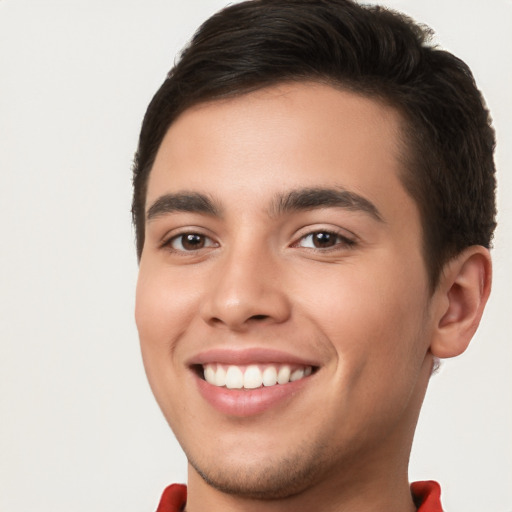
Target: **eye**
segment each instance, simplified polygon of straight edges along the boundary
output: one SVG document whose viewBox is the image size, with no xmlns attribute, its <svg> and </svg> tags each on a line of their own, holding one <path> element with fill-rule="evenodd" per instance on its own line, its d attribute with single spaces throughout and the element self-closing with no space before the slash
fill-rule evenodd
<svg viewBox="0 0 512 512">
<path fill-rule="evenodd" d="M 315 231 L 317 232 L 310 233 L 302 237 L 294 246 L 315 249 L 328 249 L 339 245 L 350 246 L 354 245 L 355 241 L 336 233 L 328 231 Z"/>
<path fill-rule="evenodd" d="M 165 245 L 176 251 L 188 252 L 195 251 L 205 248 L 211 247 L 215 247 L 217 244 L 207 236 L 199 233 L 185 233 L 172 237 Z"/>
</svg>

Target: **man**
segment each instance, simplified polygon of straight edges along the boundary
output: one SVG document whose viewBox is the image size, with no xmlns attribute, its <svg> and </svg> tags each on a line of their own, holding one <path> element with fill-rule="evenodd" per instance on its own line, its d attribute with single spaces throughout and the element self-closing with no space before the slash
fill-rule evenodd
<svg viewBox="0 0 512 512">
<path fill-rule="evenodd" d="M 430 376 L 438 358 L 456 357 L 466 349 L 479 323 L 491 287 L 490 245 L 495 224 L 494 136 L 487 111 L 467 66 L 451 54 L 429 46 L 428 33 L 404 16 L 375 7 L 363 7 L 347 0 L 258 0 L 234 4 L 212 17 L 201 27 L 153 99 L 144 118 L 135 164 L 133 212 L 140 263 L 136 315 L 145 367 L 154 395 L 189 460 L 188 489 L 171 485 L 163 495 L 158 511 L 287 510 L 440 511 L 439 486 L 434 482 L 408 483 L 407 467 L 415 426 Z"/>
</svg>

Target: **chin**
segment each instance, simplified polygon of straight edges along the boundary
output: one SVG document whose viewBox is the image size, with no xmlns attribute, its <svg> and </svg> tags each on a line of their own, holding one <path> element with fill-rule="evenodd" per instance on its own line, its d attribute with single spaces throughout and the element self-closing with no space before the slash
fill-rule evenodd
<svg viewBox="0 0 512 512">
<path fill-rule="evenodd" d="M 270 456 L 263 460 L 253 461 L 225 461 L 221 462 L 198 461 L 188 456 L 189 463 L 207 484 L 224 493 L 246 499 L 271 500 L 288 498 L 302 492 L 307 488 L 314 486 L 316 482 L 320 481 L 327 468 L 332 466 L 334 461 L 328 460 L 326 446 L 310 445 L 288 456 L 279 458 Z"/>
</svg>

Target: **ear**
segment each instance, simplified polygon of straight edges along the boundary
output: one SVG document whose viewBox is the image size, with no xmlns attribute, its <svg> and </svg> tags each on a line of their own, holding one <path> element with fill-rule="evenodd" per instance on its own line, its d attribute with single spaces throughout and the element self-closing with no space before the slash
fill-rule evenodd
<svg viewBox="0 0 512 512">
<path fill-rule="evenodd" d="M 481 246 L 471 246 L 448 262 L 443 269 L 438 286 L 435 293 L 437 305 L 435 333 L 433 337 L 430 349 L 434 356 L 440 358 L 448 358 L 460 355 L 465 351 L 479 324 L 490 292 L 492 276 L 492 265 L 489 250 Z"/>
</svg>

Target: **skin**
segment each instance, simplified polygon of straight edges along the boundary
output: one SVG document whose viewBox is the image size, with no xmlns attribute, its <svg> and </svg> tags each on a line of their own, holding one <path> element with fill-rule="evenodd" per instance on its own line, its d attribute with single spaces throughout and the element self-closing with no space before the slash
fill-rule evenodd
<svg viewBox="0 0 512 512">
<path fill-rule="evenodd" d="M 304 510 L 414 511 L 407 478 L 407 465 L 415 426 L 432 367 L 433 356 L 450 357 L 463 351 L 476 328 L 490 288 L 490 260 L 486 250 L 475 246 L 448 264 L 436 292 L 432 294 L 421 249 L 422 232 L 418 209 L 400 182 L 400 115 L 392 108 L 367 98 L 319 84 L 284 84 L 232 99 L 199 105 L 184 112 L 170 128 L 160 148 L 148 182 L 147 211 L 166 194 L 197 193 L 210 197 L 216 212 L 159 210 L 147 220 L 137 291 L 136 316 L 145 367 L 155 397 L 189 459 L 188 511 L 214 510 Z M 197 375 L 188 364 L 199 352 L 214 348 L 273 348 L 316 363 L 317 370 L 288 400 L 246 418 L 225 414 L 212 407 L 197 390 Z M 374 214 L 359 206 L 328 205 L 279 211 L 275 197 L 310 188 L 349 191 L 375 206 Z M 329 243 L 315 247 L 312 234 L 331 232 Z M 183 245 L 183 234 L 195 233 L 198 246 Z"/>
</svg>

